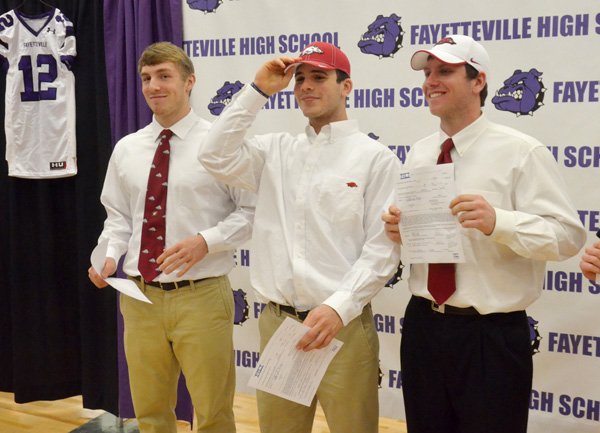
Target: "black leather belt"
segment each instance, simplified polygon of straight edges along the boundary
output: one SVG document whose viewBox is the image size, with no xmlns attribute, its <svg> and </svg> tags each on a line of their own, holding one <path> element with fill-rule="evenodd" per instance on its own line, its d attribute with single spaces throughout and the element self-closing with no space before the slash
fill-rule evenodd
<svg viewBox="0 0 600 433">
<path fill-rule="evenodd" d="M 161 289 L 167 291 L 175 290 L 175 289 L 187 287 L 187 286 L 206 280 L 206 278 L 202 279 L 192 280 L 184 280 L 176 282 L 163 282 L 153 281 L 149 282 L 144 280 L 139 276 L 134 276 L 130 277 L 137 281 L 146 285 Z"/>
<path fill-rule="evenodd" d="M 421 297 L 415 296 L 414 299 L 420 301 L 418 302 L 431 308 L 435 312 L 443 314 L 462 315 L 480 315 L 476 308 L 471 306 L 462 308 L 444 304 L 440 305 L 434 302 L 427 299 Z"/>
<path fill-rule="evenodd" d="M 274 306 L 274 308 L 278 310 L 283 311 L 296 317 L 302 321 L 304 321 L 308 314 L 309 314 L 310 310 L 302 311 L 297 310 L 293 307 L 285 305 L 279 304 L 273 302 L 269 302 L 270 304 Z"/>
</svg>

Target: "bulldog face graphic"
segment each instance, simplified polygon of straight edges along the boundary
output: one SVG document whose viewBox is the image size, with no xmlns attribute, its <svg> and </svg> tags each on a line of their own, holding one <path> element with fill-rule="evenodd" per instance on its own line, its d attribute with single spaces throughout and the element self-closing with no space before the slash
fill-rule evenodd
<svg viewBox="0 0 600 433">
<path fill-rule="evenodd" d="M 538 330 L 538 321 L 528 315 L 529 330 L 532 352 L 532 356 L 539 352 L 540 343 L 542 338 Z"/>
<path fill-rule="evenodd" d="M 530 69 L 527 73 L 520 70 L 515 70 L 512 76 L 504 81 L 504 86 L 497 91 L 495 96 L 491 99 L 497 110 L 513 112 L 518 116 L 526 114 L 531 115 L 543 105 L 544 94 L 546 90 L 541 79 L 542 73 L 534 69 Z"/>
<path fill-rule="evenodd" d="M 246 293 L 241 289 L 233 290 L 234 302 L 235 311 L 234 318 L 234 324 L 239 325 L 243 324 L 248 319 L 249 315 L 249 306 L 246 297 Z"/>
<path fill-rule="evenodd" d="M 208 106 L 210 113 L 216 116 L 220 115 L 224 108 L 230 103 L 233 96 L 236 93 L 243 87 L 243 83 L 239 81 L 233 83 L 226 81 L 222 87 L 218 89 L 215 96 L 211 100 Z"/>
<path fill-rule="evenodd" d="M 217 8 L 222 4 L 222 0 L 187 0 L 187 4 L 191 9 L 203 11 L 205 13 L 215 13 Z"/>
<path fill-rule="evenodd" d="M 368 26 L 368 30 L 364 33 L 357 45 L 361 51 L 366 54 L 376 55 L 380 58 L 387 57 L 392 57 L 402 46 L 404 32 L 400 23 L 401 18 L 394 13 L 387 17 L 380 15 Z"/>
</svg>

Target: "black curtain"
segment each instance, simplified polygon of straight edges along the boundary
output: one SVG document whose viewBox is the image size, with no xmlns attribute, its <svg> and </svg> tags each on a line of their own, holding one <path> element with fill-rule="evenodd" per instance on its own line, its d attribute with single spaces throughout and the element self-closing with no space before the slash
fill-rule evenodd
<svg viewBox="0 0 600 433">
<path fill-rule="evenodd" d="M 100 193 L 111 149 L 111 139 L 104 54 L 103 4 L 102 0 L 0 0 L 0 15 L 16 7 L 28 14 L 36 14 L 49 10 L 48 4 L 59 8 L 74 24 L 78 52 L 73 70 L 76 82 L 76 124 L 78 173 L 75 177 L 46 180 L 33 180 L 9 178 L 5 156 L 5 134 L 0 135 L 0 218 L 0 276 L 0 390 L 14 393 L 16 402 L 22 403 L 37 400 L 52 400 L 82 394 L 85 408 L 103 409 L 118 415 L 118 390 L 116 324 L 116 292 L 110 288 L 98 290 L 88 280 L 89 255 L 96 243 L 106 215 L 99 201 Z M 0 77 L 0 95 L 5 94 L 5 76 Z M 0 104 L 0 121 L 4 130 L 4 104 Z"/>
</svg>

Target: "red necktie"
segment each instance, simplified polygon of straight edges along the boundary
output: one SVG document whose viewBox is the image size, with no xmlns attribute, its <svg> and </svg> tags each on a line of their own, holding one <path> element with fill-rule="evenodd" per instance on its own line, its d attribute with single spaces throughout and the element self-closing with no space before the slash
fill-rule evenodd
<svg viewBox="0 0 600 433">
<path fill-rule="evenodd" d="M 138 263 L 138 268 L 145 281 L 153 281 L 160 273 L 156 260 L 162 253 L 165 246 L 167 190 L 169 167 L 170 145 L 169 141 L 173 134 L 171 130 L 166 129 L 161 132 L 160 141 L 155 153 L 148 179 L 140 246 L 140 253 Z"/>
<path fill-rule="evenodd" d="M 455 278 L 455 263 L 429 263 L 428 280 L 428 289 L 437 304 L 441 305 L 456 291 Z M 443 164 L 452 162 L 450 151 L 454 146 L 453 139 L 449 138 L 442 144 L 442 148 L 436 164 Z"/>
</svg>

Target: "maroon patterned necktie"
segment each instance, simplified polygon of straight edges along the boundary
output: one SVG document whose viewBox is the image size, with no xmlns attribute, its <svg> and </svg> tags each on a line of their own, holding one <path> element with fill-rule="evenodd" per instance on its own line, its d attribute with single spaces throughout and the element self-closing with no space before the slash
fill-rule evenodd
<svg viewBox="0 0 600 433">
<path fill-rule="evenodd" d="M 455 263 L 430 263 L 428 274 L 428 289 L 437 304 L 441 305 L 456 291 L 455 278 Z M 452 139 L 448 138 L 442 145 L 442 149 L 436 164 L 443 164 L 452 162 L 450 151 L 454 146 Z"/>
<path fill-rule="evenodd" d="M 153 281 L 160 273 L 156 260 L 163 252 L 165 245 L 167 191 L 169 168 L 170 146 L 169 141 L 173 134 L 172 130 L 166 129 L 161 132 L 160 141 L 155 153 L 148 179 L 140 246 L 140 253 L 138 263 L 138 268 L 145 281 Z"/>
</svg>

